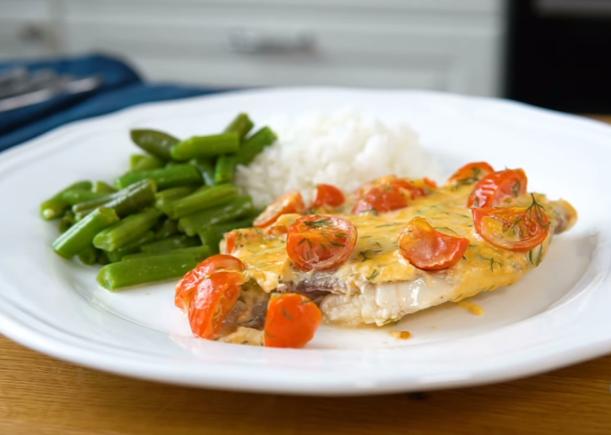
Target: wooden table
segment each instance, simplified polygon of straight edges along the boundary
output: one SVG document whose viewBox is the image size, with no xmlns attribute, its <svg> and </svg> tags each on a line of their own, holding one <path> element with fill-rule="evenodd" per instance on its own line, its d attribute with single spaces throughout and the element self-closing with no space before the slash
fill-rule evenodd
<svg viewBox="0 0 611 435">
<path fill-rule="evenodd" d="M 611 356 L 605 357 L 531 378 L 488 386 L 426 393 L 354 398 L 322 398 L 234 393 L 185 388 L 140 381 L 94 371 L 55 360 L 24 348 L 0 336 L 0 434 L 78 434 L 82 433 L 187 434 L 284 434 L 321 433 L 345 434 L 422 433 L 512 433 L 529 434 L 550 433 L 611 434 Z M 611 117 L 604 117 L 604 121 L 611 122 Z"/>
<path fill-rule="evenodd" d="M 538 434 L 543 432 L 578 434 L 611 433 L 611 356 L 527 379 L 483 387 L 425 393 L 353 398 L 324 398 L 234 393 L 184 388 L 140 381 L 94 371 L 58 361 L 26 349 L 0 337 L 0 434 L 74 433 L 195 434 L 278 434 L 327 433 L 340 434 L 428 433 L 503 433 Z"/>
</svg>

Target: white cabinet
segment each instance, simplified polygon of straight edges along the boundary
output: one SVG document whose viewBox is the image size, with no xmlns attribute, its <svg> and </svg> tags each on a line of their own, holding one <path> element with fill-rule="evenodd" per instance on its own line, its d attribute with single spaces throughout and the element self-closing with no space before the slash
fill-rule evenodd
<svg viewBox="0 0 611 435">
<path fill-rule="evenodd" d="M 58 47 L 56 23 L 53 19 L 52 2 L 45 0 L 0 0 L 0 58 L 16 58 L 48 55 L 57 51 Z"/>
<path fill-rule="evenodd" d="M 63 51 L 74 53 L 97 50 L 121 54 L 132 61 L 151 80 L 172 80 L 223 86 L 275 85 L 335 85 L 381 87 L 423 88 L 484 95 L 498 94 L 501 51 L 504 32 L 504 9 L 502 0 L 284 0 L 53 0 L 59 9 L 58 26 Z"/>
</svg>

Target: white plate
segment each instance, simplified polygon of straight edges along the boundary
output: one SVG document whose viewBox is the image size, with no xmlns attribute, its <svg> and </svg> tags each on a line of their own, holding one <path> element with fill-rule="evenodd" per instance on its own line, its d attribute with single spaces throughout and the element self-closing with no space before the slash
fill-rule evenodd
<svg viewBox="0 0 611 435">
<path fill-rule="evenodd" d="M 79 364 L 124 375 L 180 384 L 238 390 L 310 394 L 365 394 L 470 385 L 521 377 L 611 352 L 611 295 L 608 274 L 610 262 L 609 224 L 611 172 L 607 167 L 611 157 L 611 128 L 600 123 L 504 101 L 422 92 L 309 88 L 250 91 L 138 107 L 107 116 L 66 126 L 0 155 L 0 196 L 6 204 L 0 216 L 0 330 L 7 336 L 33 349 Z M 95 269 L 62 260 L 48 247 L 56 234 L 55 226 L 38 218 L 38 202 L 75 179 L 111 179 L 125 169 L 128 155 L 135 151 L 128 138 L 129 128 L 149 126 L 169 131 L 180 136 L 217 130 L 238 111 L 248 111 L 257 122 L 279 112 L 293 114 L 316 110 L 332 110 L 347 106 L 369 112 L 388 122 L 407 121 L 419 132 L 424 145 L 440 158 L 447 171 L 467 161 L 486 160 L 498 167 L 524 167 L 532 189 L 570 200 L 581 214 L 576 228 L 556 238 L 544 263 L 516 285 L 475 298 L 486 314 L 475 317 L 459 306 L 449 304 L 408 317 L 395 329 L 409 329 L 414 339 L 399 342 L 390 335 L 390 329 L 342 329 L 323 327 L 306 350 L 286 350 L 222 344 L 193 338 L 182 314 L 173 305 L 173 282 L 111 294 L 95 285 Z"/>
</svg>

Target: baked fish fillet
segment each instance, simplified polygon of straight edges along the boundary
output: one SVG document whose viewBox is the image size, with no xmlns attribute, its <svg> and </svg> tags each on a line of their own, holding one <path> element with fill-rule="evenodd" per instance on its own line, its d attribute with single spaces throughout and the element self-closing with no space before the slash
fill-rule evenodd
<svg viewBox="0 0 611 435">
<path fill-rule="evenodd" d="M 247 264 L 246 275 L 265 292 L 300 292 L 308 295 L 318 302 L 327 322 L 347 325 L 382 325 L 399 320 L 406 315 L 449 301 L 456 301 L 512 284 L 543 260 L 553 236 L 571 227 L 577 218 L 574 208 L 566 201 L 550 201 L 542 194 L 524 195 L 513 201 L 512 205 L 527 206 L 534 199 L 543 206 L 550 219 L 552 228 L 544 242 L 528 252 L 517 252 L 495 247 L 481 238 L 474 229 L 472 213 L 466 205 L 472 186 L 446 186 L 435 190 L 432 194 L 412 201 L 408 207 L 388 213 L 355 215 L 339 214 L 356 226 L 358 234 L 357 245 L 349 261 L 333 272 L 302 272 L 293 267 L 286 253 L 286 236 L 273 228 L 265 230 L 251 228 L 236 231 L 235 248 L 232 254 Z M 452 267 L 443 271 L 429 272 L 415 268 L 400 253 L 397 242 L 399 235 L 410 220 L 417 216 L 424 217 L 437 231 L 469 239 L 469 245 L 462 260 Z M 273 225 L 278 228 L 290 224 L 299 215 L 284 215 Z"/>
</svg>

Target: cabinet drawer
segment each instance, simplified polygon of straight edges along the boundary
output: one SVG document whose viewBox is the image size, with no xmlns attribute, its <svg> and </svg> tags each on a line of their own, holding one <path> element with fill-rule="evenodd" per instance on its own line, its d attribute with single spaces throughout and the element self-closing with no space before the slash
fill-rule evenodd
<svg viewBox="0 0 611 435">
<path fill-rule="evenodd" d="M 311 85 L 365 86 L 372 87 L 405 87 L 429 89 L 450 89 L 448 78 L 442 68 L 403 68 L 398 75 L 396 69 L 375 65 L 363 65 L 307 63 L 298 63 L 282 61 L 259 61 L 240 59 L 201 62 L 188 58 L 160 58 L 142 56 L 133 58 L 135 65 L 142 71 L 149 71 L 148 76 L 156 80 L 177 80 L 194 83 L 200 83 L 221 86 Z"/>
<path fill-rule="evenodd" d="M 56 36 L 51 19 L 51 15 L 48 2 L 43 0 L 3 0 L 0 9 L 0 57 L 14 58 L 47 55 L 53 52 L 56 47 Z"/>
<path fill-rule="evenodd" d="M 500 13 L 489 5 L 499 2 L 465 2 L 462 9 L 453 2 L 400 2 L 388 0 L 378 3 L 358 1 L 354 4 L 337 0 L 306 4 L 302 1 L 280 2 L 270 0 L 255 4 L 245 0 L 165 3 L 132 1 L 119 3 L 115 0 L 95 2 L 67 0 L 64 30 L 69 51 L 74 52 L 96 49 L 119 52 L 134 60 L 153 79 L 176 79 L 221 85 L 300 84 L 337 84 L 385 87 L 408 86 L 487 94 L 494 92 L 499 41 L 502 31 L 499 25 Z"/>
</svg>

